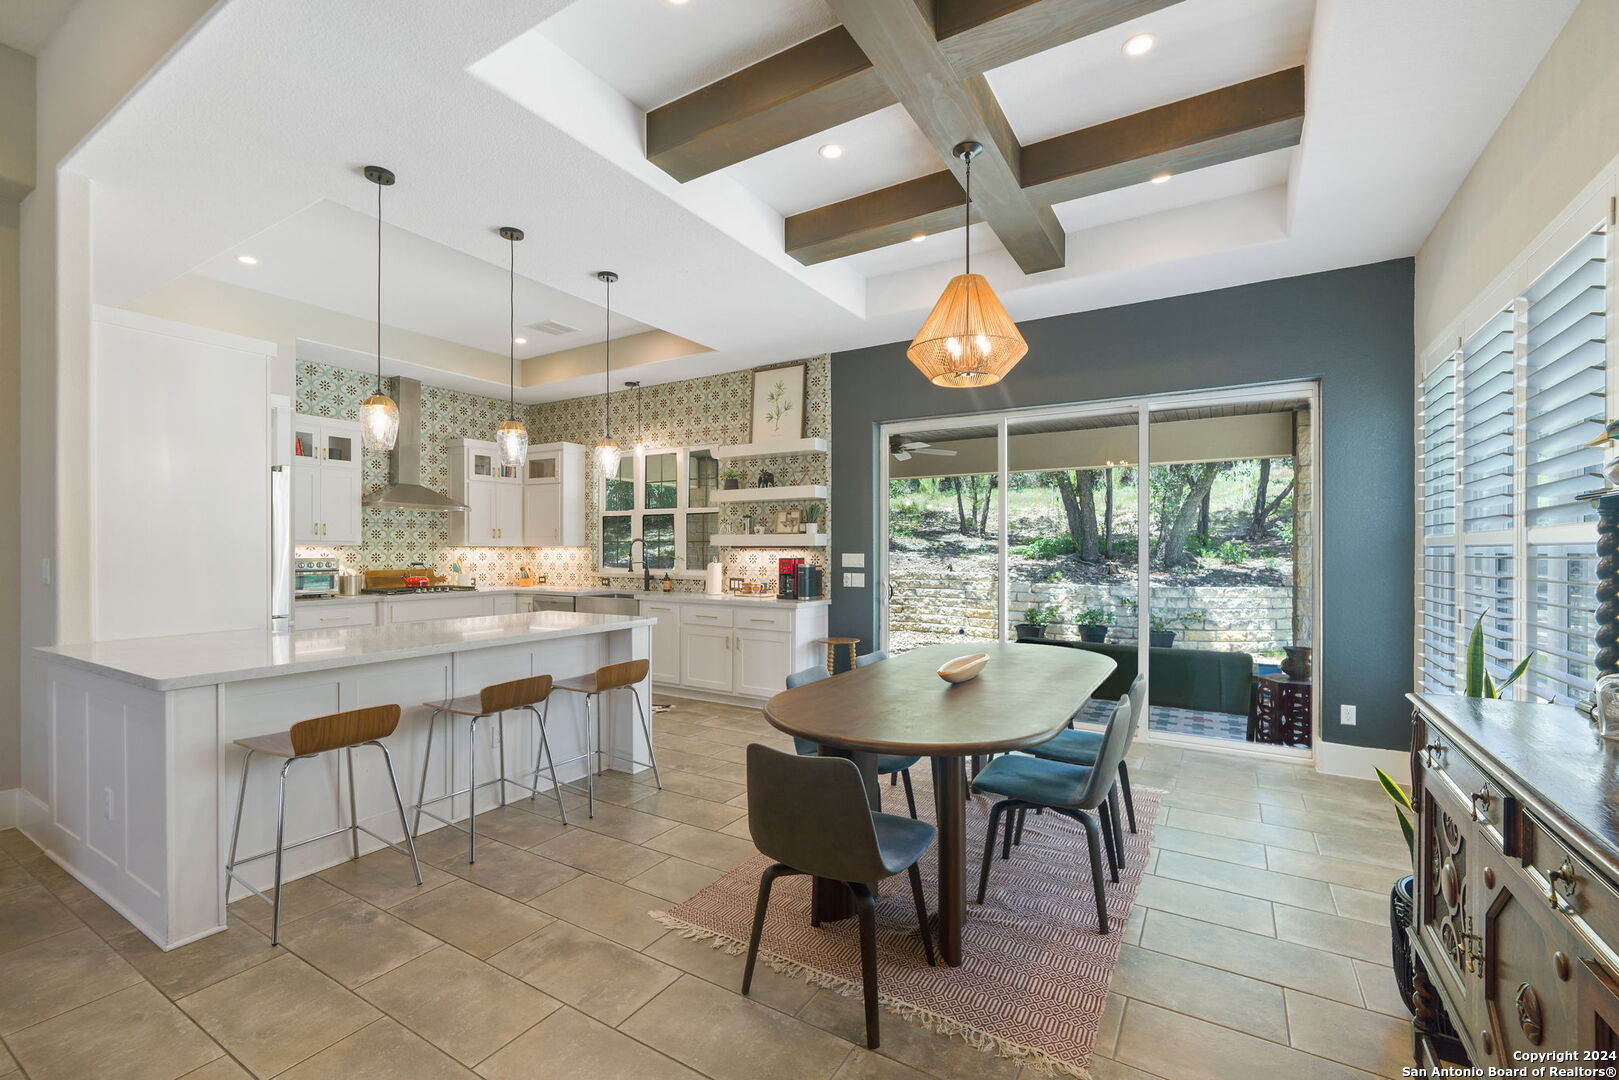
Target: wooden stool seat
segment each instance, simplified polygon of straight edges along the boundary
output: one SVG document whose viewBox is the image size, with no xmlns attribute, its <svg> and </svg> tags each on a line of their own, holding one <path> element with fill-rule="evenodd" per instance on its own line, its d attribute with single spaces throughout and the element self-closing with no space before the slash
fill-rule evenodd
<svg viewBox="0 0 1619 1080">
<path fill-rule="evenodd" d="M 569 789 L 585 795 L 588 815 L 594 817 L 594 777 L 604 769 L 606 760 L 614 758 L 628 762 L 631 766 L 651 766 L 657 788 L 662 787 L 648 716 L 642 703 L 638 685 L 649 677 L 650 659 L 636 659 L 604 665 L 593 672 L 553 681 L 552 688 L 583 695 L 586 724 L 586 750 L 581 757 L 588 762 L 584 789 L 581 793 L 576 784 L 568 784 Z M 627 689 L 634 698 L 642 732 L 646 740 L 649 762 L 640 762 L 634 755 L 617 753 L 604 745 L 603 706 L 608 692 Z M 595 718 L 591 717 L 592 700 L 595 702 Z"/>
<path fill-rule="evenodd" d="M 423 702 L 424 706 L 438 711 L 457 715 L 474 716 L 483 715 L 479 695 L 469 694 L 442 701 Z"/>
<path fill-rule="evenodd" d="M 607 665 L 584 675 L 555 680 L 552 685 L 554 689 L 587 694 L 594 694 L 622 687 L 632 686 L 644 680 L 649 672 L 649 660 L 641 659 Z"/>
<path fill-rule="evenodd" d="M 290 732 L 280 732 L 266 735 L 235 740 L 235 744 L 251 751 L 277 757 L 290 758 L 298 756 L 294 750 Z"/>
<path fill-rule="evenodd" d="M 829 636 L 829 637 L 814 639 L 815 643 L 827 645 L 827 669 L 829 674 L 839 674 L 840 670 L 837 665 L 839 648 L 846 648 L 848 665 L 842 671 L 852 670 L 856 663 L 856 651 L 861 639 L 857 637 L 839 636 Z"/>
</svg>

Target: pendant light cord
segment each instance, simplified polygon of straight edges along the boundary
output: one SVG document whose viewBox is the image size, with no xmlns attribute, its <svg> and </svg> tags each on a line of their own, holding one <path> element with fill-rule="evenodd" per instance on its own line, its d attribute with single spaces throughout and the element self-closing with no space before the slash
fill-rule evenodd
<svg viewBox="0 0 1619 1080">
<path fill-rule="evenodd" d="M 509 353 L 509 420 L 515 420 L 515 283 L 515 236 L 508 236 L 509 256 L 509 326 L 508 331 Z"/>
<path fill-rule="evenodd" d="M 382 394 L 381 321 L 382 281 L 382 196 L 383 184 L 377 183 L 377 233 L 376 256 L 376 347 L 377 373 L 376 394 Z"/>
<path fill-rule="evenodd" d="M 604 424 L 603 439 L 610 439 L 610 397 L 611 391 L 610 340 L 611 280 L 604 280 L 605 290 L 604 325 L 604 348 L 605 356 L 604 389 Z"/>
<path fill-rule="evenodd" d="M 966 198 L 964 208 L 964 237 L 965 259 L 965 273 L 971 274 L 970 263 L 971 259 L 969 230 L 970 226 L 971 191 L 970 183 L 971 177 L 971 165 L 972 159 L 970 155 L 965 159 L 965 179 L 964 186 Z"/>
</svg>

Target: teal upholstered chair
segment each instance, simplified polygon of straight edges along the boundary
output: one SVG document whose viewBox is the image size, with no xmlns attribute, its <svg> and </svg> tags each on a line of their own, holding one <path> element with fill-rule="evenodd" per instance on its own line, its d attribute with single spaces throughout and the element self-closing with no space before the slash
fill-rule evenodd
<svg viewBox="0 0 1619 1080">
<path fill-rule="evenodd" d="M 1094 766 L 1078 766 L 1016 753 L 1002 755 L 987 765 L 972 782 L 973 791 L 1003 796 L 992 807 L 981 869 L 978 902 L 984 901 L 997 835 L 1004 828 L 1002 859 L 1009 858 L 1016 815 L 1030 809 L 1047 809 L 1080 822 L 1086 834 L 1100 932 L 1107 934 L 1109 925 L 1102 869 L 1102 852 L 1105 847 L 1115 882 L 1123 857 L 1122 844 L 1115 850 L 1116 826 L 1109 826 L 1109 796 L 1134 723 L 1127 697 L 1119 703 L 1104 733 Z"/>
<path fill-rule="evenodd" d="M 911 777 L 908 770 L 920 760 L 918 756 L 888 755 L 877 755 L 877 770 L 880 775 L 891 775 L 891 785 L 902 780 L 911 818 L 918 817 Z M 787 675 L 786 688 L 791 689 L 832 677 L 822 665 Z M 794 747 L 801 756 L 814 756 L 818 754 L 817 744 L 794 736 Z M 864 666 L 887 658 L 887 652 L 879 651 L 860 657 L 857 661 L 857 666 Z"/>
<path fill-rule="evenodd" d="M 1105 731 L 1068 729 L 1061 732 L 1046 743 L 1028 748 L 1027 752 L 1039 757 L 1075 765 L 1090 766 L 1094 764 L 1105 737 Z M 1118 779 L 1122 792 L 1130 830 L 1136 833 L 1137 829 L 1127 761 L 1121 756 L 1118 766 Z M 1132 717 L 1139 717 L 1145 705 L 1146 693 L 1146 677 L 1138 673 L 1131 682 L 1126 696 Z M 1128 755 L 1138 725 L 1132 723 L 1123 754 Z"/>
</svg>

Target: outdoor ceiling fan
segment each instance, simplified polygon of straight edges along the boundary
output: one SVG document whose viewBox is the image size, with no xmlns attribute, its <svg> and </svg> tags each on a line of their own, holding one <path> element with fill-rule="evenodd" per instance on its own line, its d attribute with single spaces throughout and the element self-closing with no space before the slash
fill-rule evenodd
<svg viewBox="0 0 1619 1080">
<path fill-rule="evenodd" d="M 955 456 L 957 452 L 953 450 L 934 448 L 928 443 L 915 440 L 907 440 L 902 437 L 894 437 L 891 441 L 891 453 L 896 461 L 909 461 L 914 454 L 944 456 Z"/>
</svg>

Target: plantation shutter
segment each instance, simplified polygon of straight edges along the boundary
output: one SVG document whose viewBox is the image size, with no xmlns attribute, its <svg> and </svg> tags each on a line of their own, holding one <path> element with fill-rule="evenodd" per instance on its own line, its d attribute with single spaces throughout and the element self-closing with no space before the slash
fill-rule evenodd
<svg viewBox="0 0 1619 1080">
<path fill-rule="evenodd" d="M 1460 418 L 1460 447 L 1462 467 L 1462 519 L 1465 532 L 1492 532 L 1512 528 L 1513 460 L 1514 335 L 1511 309 L 1498 314 L 1464 343 L 1462 365 L 1462 412 Z"/>
<path fill-rule="evenodd" d="M 1421 469 L 1422 526 L 1424 535 L 1450 535 L 1456 531 L 1455 491 L 1456 475 L 1456 392 L 1455 357 L 1447 357 L 1424 379 L 1422 388 Z"/>
<path fill-rule="evenodd" d="M 1419 689 L 1431 693 L 1452 693 L 1458 690 L 1456 579 L 1454 547 L 1426 547 L 1422 561 L 1419 625 L 1420 642 Z"/>
<path fill-rule="evenodd" d="M 1574 545 L 1531 545 L 1528 602 L 1529 639 L 1526 644 L 1534 653 L 1527 679 L 1530 692 L 1545 700 L 1584 698 L 1593 686 L 1596 673 L 1595 664 L 1596 557 L 1594 543 Z"/>
<path fill-rule="evenodd" d="M 1606 280 L 1604 231 L 1588 234 L 1532 286 L 1528 293 L 1525 446 L 1526 524 L 1531 527 L 1596 520 L 1593 505 L 1575 501 L 1577 495 L 1600 488 L 1601 449 L 1584 445 L 1602 432 L 1605 406 Z"/>
</svg>

